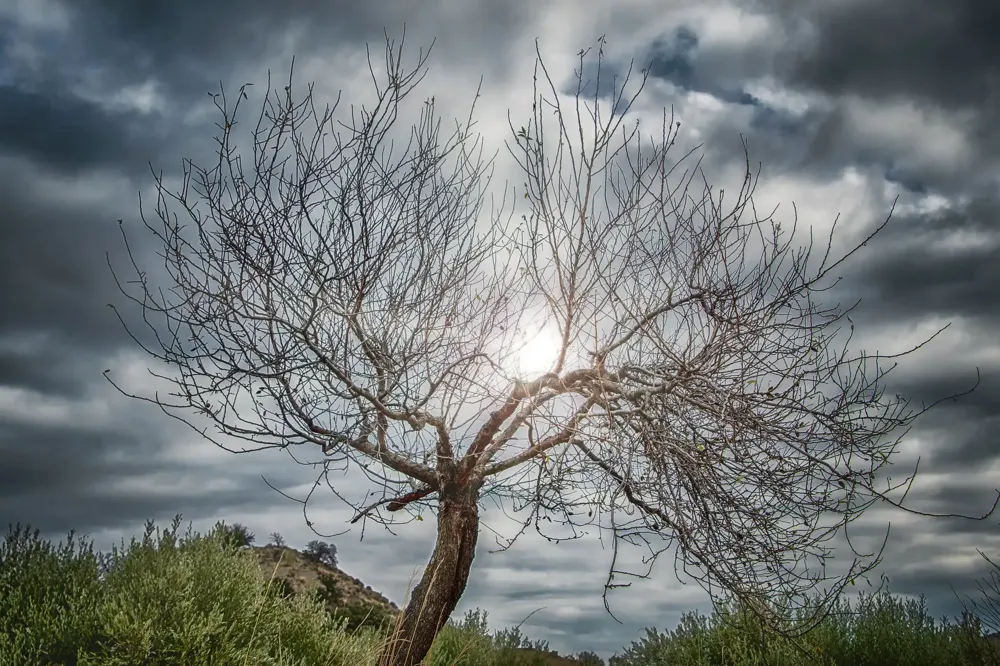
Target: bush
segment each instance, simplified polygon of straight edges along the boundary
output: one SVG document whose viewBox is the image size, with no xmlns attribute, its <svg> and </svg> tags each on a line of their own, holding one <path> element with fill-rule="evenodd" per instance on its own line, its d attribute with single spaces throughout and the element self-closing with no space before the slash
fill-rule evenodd
<svg viewBox="0 0 1000 666">
<path fill-rule="evenodd" d="M 493 642 L 497 649 L 506 650 L 534 650 L 544 652 L 549 652 L 549 645 L 547 641 L 539 640 L 532 641 L 521 633 L 519 626 L 497 631 L 493 637 Z"/>
<path fill-rule="evenodd" d="M 0 547 L 0 654 L 6 657 L 3 663 L 76 665 L 78 650 L 94 648 L 98 635 L 97 612 L 103 601 L 104 591 L 100 578 L 101 572 L 99 557 L 94 554 L 92 542 L 74 540 L 74 533 L 70 532 L 66 541 L 54 546 L 39 539 L 39 531 L 18 525 L 11 528 Z"/>
<path fill-rule="evenodd" d="M 280 599 L 287 599 L 295 596 L 295 589 L 289 578 L 285 577 L 272 579 L 267 589 L 269 593 Z"/>
<path fill-rule="evenodd" d="M 306 556 L 316 562 L 324 564 L 330 567 L 337 567 L 337 552 L 335 544 L 314 540 L 307 544 L 304 552 Z"/>
<path fill-rule="evenodd" d="M 454 664 L 458 666 L 547 666 L 550 662 L 548 655 L 544 652 L 529 652 L 531 642 L 521 637 L 518 629 L 502 631 L 491 637 L 488 628 L 488 612 L 478 608 L 468 611 L 460 622 L 449 622 L 439 634 L 426 660 L 428 666 L 450 666 Z M 516 634 L 517 638 L 510 638 Z"/>
<path fill-rule="evenodd" d="M 854 607 L 844 601 L 837 603 L 823 622 L 800 639 L 798 648 L 790 641 L 764 631 L 758 619 L 736 606 L 720 605 L 709 618 L 694 612 L 683 615 L 677 628 L 665 634 L 648 628 L 645 638 L 633 643 L 623 655 L 612 657 L 610 666 L 659 666 L 663 664 L 688 664 L 698 666 L 768 664 L 772 666 L 796 666 L 810 664 L 825 666 L 996 666 L 1000 661 L 966 617 L 956 626 L 944 620 L 938 623 L 928 616 L 924 599 L 902 601 L 883 591 L 870 595 L 862 594 Z"/>
<path fill-rule="evenodd" d="M 205 538 L 188 532 L 185 538 L 177 539 L 178 519 L 170 530 L 158 531 L 154 540 L 151 522 L 141 542 L 133 539 L 128 548 L 113 551 L 118 564 L 108 576 L 106 602 L 99 611 L 102 639 L 100 648 L 87 655 L 102 666 L 200 664 L 276 663 L 280 657 L 287 662 L 325 663 L 334 634 L 332 624 L 319 605 L 306 598 L 285 598 L 270 592 L 253 554 L 235 549 L 238 542 L 227 538 L 233 533 L 218 529 Z"/>
<path fill-rule="evenodd" d="M 144 536 L 107 554 L 95 553 L 90 542 L 70 536 L 56 546 L 40 539 L 38 530 L 13 526 L 0 545 L 0 664 L 40 666 L 197 666 L 372 665 L 395 622 L 394 613 L 381 605 L 358 600 L 346 605 L 335 576 L 321 575 L 318 590 L 296 596 L 290 579 L 262 577 L 257 556 L 240 545 L 251 535 L 238 525 L 217 524 L 208 536 L 178 534 L 179 516 L 171 527 L 161 531 L 148 522 Z M 883 592 L 861 596 L 854 606 L 839 602 L 825 621 L 799 641 L 808 656 L 787 640 L 764 632 L 759 621 L 736 604 L 717 606 L 710 617 L 688 612 L 669 633 L 647 628 L 646 636 L 609 661 L 611 666 L 663 666 L 670 663 L 694 666 L 813 666 L 1000 666 L 996 649 L 983 638 L 980 621 L 967 612 L 957 623 L 930 619 L 923 599 L 903 601 Z M 585 652 L 559 662 L 545 642 L 528 640 L 517 627 L 489 633 L 486 612 L 475 608 L 459 622 L 450 622 L 437 638 L 425 664 L 432 666 L 535 666 L 572 661 L 589 666 L 603 664 L 596 654 Z M 309 550 L 316 559 L 336 556 L 332 545 L 314 541 Z"/>
<path fill-rule="evenodd" d="M 572 657 L 574 659 L 584 666 L 605 666 L 605 662 L 600 656 L 593 652 L 587 651 L 583 651 Z"/>
<path fill-rule="evenodd" d="M 331 613 L 332 618 L 345 630 L 351 632 L 367 629 L 384 636 L 388 634 L 389 630 L 394 627 L 396 618 L 385 606 L 358 601 L 353 601 L 347 604 L 336 607 Z"/>
<path fill-rule="evenodd" d="M 103 568 L 89 545 L 75 546 L 72 536 L 57 549 L 19 528 L 11 533 L 0 548 L 0 650 L 4 664 L 79 666 L 176 666 L 209 666 L 368 663 L 377 650 L 376 639 L 368 634 L 347 638 L 313 595 L 285 596 L 288 580 L 272 581 L 269 587 L 252 552 L 238 549 L 224 530 L 214 530 L 207 538 L 189 532 L 184 538 L 177 538 L 178 517 L 171 528 L 154 533 L 150 522 L 142 539 L 114 549 Z"/>
<path fill-rule="evenodd" d="M 326 574 L 320 574 L 319 579 L 320 585 L 317 591 L 318 598 L 329 606 L 336 607 L 340 605 L 343 601 L 343 594 L 338 585 L 337 581 L 333 576 Z"/>
<path fill-rule="evenodd" d="M 223 521 L 218 521 L 209 535 L 218 535 L 224 546 L 236 548 L 242 548 L 251 546 L 255 540 L 255 535 L 251 532 L 243 525 L 237 522 L 228 527 Z"/>
</svg>

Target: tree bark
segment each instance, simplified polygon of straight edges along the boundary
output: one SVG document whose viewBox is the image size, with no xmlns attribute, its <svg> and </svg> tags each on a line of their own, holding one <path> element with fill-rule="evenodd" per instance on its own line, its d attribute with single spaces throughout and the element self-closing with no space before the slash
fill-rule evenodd
<svg viewBox="0 0 1000 666">
<path fill-rule="evenodd" d="M 416 666 L 428 653 L 436 636 L 449 618 L 465 590 L 474 557 L 479 528 L 477 489 L 466 488 L 459 491 L 442 492 L 439 507 L 436 545 L 420 581 L 412 591 L 410 599 L 394 632 L 380 658 L 380 666 Z"/>
</svg>

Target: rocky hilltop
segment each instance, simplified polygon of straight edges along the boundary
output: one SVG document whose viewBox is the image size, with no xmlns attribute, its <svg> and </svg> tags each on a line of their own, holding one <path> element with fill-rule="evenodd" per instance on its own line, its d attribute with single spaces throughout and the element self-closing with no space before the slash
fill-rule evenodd
<svg viewBox="0 0 1000 666">
<path fill-rule="evenodd" d="M 349 575 L 337 567 L 320 562 L 294 549 L 284 546 L 267 545 L 260 547 L 251 546 L 258 559 L 262 572 L 266 579 L 273 577 L 275 581 L 286 580 L 296 594 L 306 592 L 321 587 L 321 576 L 329 576 L 334 580 L 341 595 L 339 604 L 346 605 L 357 603 L 378 606 L 394 614 L 400 612 L 400 607 L 359 579 Z"/>
</svg>

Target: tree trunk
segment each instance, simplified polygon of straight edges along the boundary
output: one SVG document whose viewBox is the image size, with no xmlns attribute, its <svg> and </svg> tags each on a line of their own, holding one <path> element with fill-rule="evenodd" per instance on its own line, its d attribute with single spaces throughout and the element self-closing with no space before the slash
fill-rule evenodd
<svg viewBox="0 0 1000 666">
<path fill-rule="evenodd" d="M 420 581 L 412 591 L 407 605 L 392 637 L 381 655 L 380 666 L 413 666 L 420 663 L 429 651 L 436 636 L 453 612 L 465 589 L 475 554 L 479 526 L 478 509 L 478 493 L 470 488 L 460 492 L 443 494 L 440 498 L 436 546 Z"/>
</svg>

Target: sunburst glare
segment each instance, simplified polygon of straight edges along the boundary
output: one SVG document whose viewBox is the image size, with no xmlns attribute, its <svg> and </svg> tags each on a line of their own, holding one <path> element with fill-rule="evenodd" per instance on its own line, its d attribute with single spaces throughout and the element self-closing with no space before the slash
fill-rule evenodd
<svg viewBox="0 0 1000 666">
<path fill-rule="evenodd" d="M 561 341 L 558 331 L 554 325 L 546 324 L 539 327 L 529 329 L 523 334 L 515 348 L 513 368 L 518 378 L 529 381 L 553 369 L 558 359 L 561 346 Z"/>
</svg>

